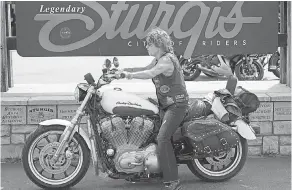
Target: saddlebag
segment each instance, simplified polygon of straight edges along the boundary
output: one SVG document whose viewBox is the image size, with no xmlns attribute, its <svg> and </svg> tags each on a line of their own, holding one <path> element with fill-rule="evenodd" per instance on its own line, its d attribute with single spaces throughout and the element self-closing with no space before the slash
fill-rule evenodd
<svg viewBox="0 0 292 190">
<path fill-rule="evenodd" d="M 232 128 L 225 124 L 217 120 L 212 118 L 213 119 L 205 118 L 207 119 L 202 119 L 190 121 L 184 123 L 182 129 L 182 135 L 188 138 L 191 145 L 197 157 L 212 157 L 214 154 L 226 151 L 228 151 L 233 147 L 239 144 L 240 141 L 239 136 Z"/>
<path fill-rule="evenodd" d="M 257 110 L 260 104 L 260 102 L 257 96 L 253 93 L 252 93 L 240 86 L 237 86 L 234 93 L 234 99 L 235 101 L 242 111 L 242 114 L 245 115 L 246 115 Z"/>
</svg>

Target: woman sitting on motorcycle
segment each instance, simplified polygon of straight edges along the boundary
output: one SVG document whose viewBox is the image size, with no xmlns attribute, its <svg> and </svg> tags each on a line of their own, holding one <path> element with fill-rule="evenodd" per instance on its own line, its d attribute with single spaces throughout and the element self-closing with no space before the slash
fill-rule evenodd
<svg viewBox="0 0 292 190">
<path fill-rule="evenodd" d="M 151 63 L 147 66 L 142 68 L 127 68 L 123 70 L 127 79 L 152 79 L 153 82 L 156 88 L 156 93 L 160 108 L 162 124 L 157 137 L 158 147 L 158 156 L 162 171 L 164 181 L 166 189 L 173 190 L 177 190 L 181 188 L 180 182 L 178 178 L 178 170 L 176 160 L 171 142 L 171 137 L 179 126 L 185 116 L 187 110 L 189 97 L 186 88 L 182 71 L 177 58 L 173 51 L 172 42 L 170 36 L 163 30 L 159 28 L 154 28 L 146 36 L 147 48 L 149 55 L 155 57 Z"/>
</svg>

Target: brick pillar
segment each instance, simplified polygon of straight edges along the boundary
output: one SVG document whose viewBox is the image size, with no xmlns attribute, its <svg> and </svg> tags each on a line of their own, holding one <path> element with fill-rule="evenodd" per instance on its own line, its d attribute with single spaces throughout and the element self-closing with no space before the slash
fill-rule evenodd
<svg viewBox="0 0 292 190">
<path fill-rule="evenodd" d="M 7 56 L 7 52 L 6 33 L 6 18 L 5 3 L 4 1 L 0 1 L 0 53 L 1 71 L 1 92 L 5 92 L 8 91 L 8 85 L 9 87 L 8 80 L 8 75 Z"/>
</svg>

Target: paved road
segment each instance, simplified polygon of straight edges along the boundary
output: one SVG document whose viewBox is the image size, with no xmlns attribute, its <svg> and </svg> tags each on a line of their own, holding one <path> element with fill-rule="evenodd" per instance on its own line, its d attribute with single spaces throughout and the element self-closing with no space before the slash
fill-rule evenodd
<svg viewBox="0 0 292 190">
<path fill-rule="evenodd" d="M 78 83 L 84 81 L 83 77 L 86 73 L 91 72 L 95 78 L 96 77 L 101 75 L 101 67 L 105 59 L 109 58 L 111 61 L 113 57 L 48 57 L 22 57 L 18 55 L 16 51 L 12 51 L 13 64 L 13 68 L 14 84 L 50 84 L 73 83 Z M 120 68 L 131 67 L 139 67 L 145 66 L 150 63 L 153 57 L 147 56 L 131 56 L 133 57 L 125 56 L 118 57 L 120 64 Z M 203 74 L 195 81 L 206 81 L 227 80 L 222 78 L 211 78 Z M 267 68 L 265 68 L 264 80 L 279 80 L 272 73 L 267 71 Z M 146 81 L 144 80 L 140 80 L 141 82 Z"/>
<path fill-rule="evenodd" d="M 215 183 L 209 183 L 201 181 L 196 177 L 183 165 L 179 167 L 179 175 L 182 180 L 185 190 L 291 190 L 291 157 L 269 157 L 267 158 L 248 158 L 246 164 L 241 172 L 236 176 L 227 182 Z M 138 189 L 141 190 L 157 190 L 162 187 L 160 183 L 140 183 L 132 184 L 122 180 L 116 180 L 105 178 L 98 178 L 94 176 L 92 168 L 90 168 L 83 180 L 72 189 L 75 190 L 134 190 Z M 38 190 L 39 188 L 32 183 L 26 176 L 22 168 L 21 164 L 2 164 L 1 173 L 2 173 L 1 184 L 3 190 Z"/>
</svg>

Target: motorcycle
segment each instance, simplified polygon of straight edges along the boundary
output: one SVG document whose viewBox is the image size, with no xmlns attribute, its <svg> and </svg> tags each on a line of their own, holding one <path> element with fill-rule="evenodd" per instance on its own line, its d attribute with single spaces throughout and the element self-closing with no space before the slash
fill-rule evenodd
<svg viewBox="0 0 292 190">
<path fill-rule="evenodd" d="M 221 55 L 204 55 L 198 56 L 193 58 L 187 59 L 180 58 L 180 63 L 184 72 L 184 75 L 186 81 L 194 80 L 199 76 L 201 71 L 208 77 L 224 77 L 222 76 L 228 77 L 235 74 L 239 80 L 261 80 L 264 74 L 264 70 L 261 64 L 254 58 L 250 56 L 240 55 L 225 56 Z M 185 73 L 189 73 L 187 76 Z"/>
<path fill-rule="evenodd" d="M 182 68 L 183 73 L 185 82 L 186 81 L 192 81 L 199 77 L 201 73 L 201 70 L 197 68 L 197 66 L 196 65 L 200 63 L 200 60 L 196 60 L 195 58 L 199 56 L 197 56 L 193 58 L 186 59 L 181 55 L 177 55 L 177 57 Z"/>
<path fill-rule="evenodd" d="M 42 188 L 54 188 L 62 189 L 74 186 L 84 177 L 89 167 L 91 157 L 95 173 L 98 177 L 102 173 L 113 179 L 124 179 L 131 182 L 148 181 L 161 179 L 159 163 L 156 152 L 157 147 L 156 138 L 161 122 L 159 114 L 159 109 L 153 102 L 124 91 L 119 88 L 110 86 L 110 82 L 126 77 L 123 73 L 119 75 L 115 72 L 107 72 L 107 69 L 103 69 L 103 73 L 96 83 L 90 72 L 83 77 L 87 83 L 78 83 L 74 93 L 75 99 L 81 103 L 75 115 L 71 121 L 56 119 L 52 119 L 40 122 L 38 127 L 29 137 L 26 141 L 22 153 L 22 162 L 26 174 L 33 183 Z M 255 137 L 250 127 L 239 124 L 226 126 L 239 137 L 236 145 L 227 150 L 221 150 L 215 153 L 210 157 L 203 157 L 194 151 L 195 149 L 191 144 L 191 140 L 184 132 L 184 123 L 197 121 L 200 116 L 195 114 L 188 114 L 189 119 L 184 120 L 173 136 L 172 141 L 178 164 L 186 164 L 193 174 L 206 181 L 214 182 L 227 180 L 235 176 L 244 166 L 248 150 L 247 139 Z M 88 116 L 87 123 L 87 132 L 79 126 L 83 116 Z M 237 120 L 246 123 L 242 119 Z M 247 134 L 252 133 L 250 138 Z"/>
<path fill-rule="evenodd" d="M 278 78 L 280 78 L 280 56 L 279 51 L 276 51 L 276 52 L 272 54 L 260 55 L 255 55 L 259 61 L 263 66 L 264 68 L 268 63 L 268 71 L 273 72 L 274 75 Z"/>
</svg>

